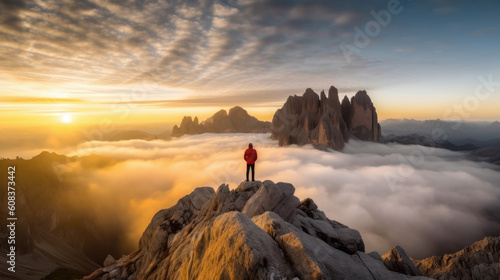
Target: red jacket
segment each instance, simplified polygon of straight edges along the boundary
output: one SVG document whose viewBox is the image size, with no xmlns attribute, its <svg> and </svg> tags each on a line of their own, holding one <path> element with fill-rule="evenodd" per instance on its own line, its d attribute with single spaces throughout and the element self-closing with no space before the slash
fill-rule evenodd
<svg viewBox="0 0 500 280">
<path fill-rule="evenodd" d="M 245 152 L 244 155 L 244 159 L 247 163 L 248 164 L 254 164 L 258 157 L 257 156 L 257 152 L 256 150 L 252 148 L 248 148 Z"/>
</svg>

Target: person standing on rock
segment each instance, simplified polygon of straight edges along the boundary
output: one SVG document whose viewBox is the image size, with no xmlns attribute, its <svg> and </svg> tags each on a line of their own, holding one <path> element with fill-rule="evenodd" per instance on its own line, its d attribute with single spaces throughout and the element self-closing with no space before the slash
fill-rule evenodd
<svg viewBox="0 0 500 280">
<path fill-rule="evenodd" d="M 253 144 L 251 143 L 249 143 L 248 148 L 245 152 L 244 155 L 244 159 L 247 163 L 246 176 L 246 181 L 249 181 L 249 173 L 250 167 L 252 170 L 252 181 L 256 181 L 254 180 L 255 170 L 255 161 L 257 161 L 257 152 L 254 148 L 253 150 Z"/>
</svg>

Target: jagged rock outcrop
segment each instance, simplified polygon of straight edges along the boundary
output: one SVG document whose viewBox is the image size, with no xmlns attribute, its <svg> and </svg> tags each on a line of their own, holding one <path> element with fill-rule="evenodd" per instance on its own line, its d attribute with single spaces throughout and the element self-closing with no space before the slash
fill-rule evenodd
<svg viewBox="0 0 500 280">
<path fill-rule="evenodd" d="M 310 143 L 327 146 L 337 150 L 343 149 L 345 142 L 349 141 L 349 136 L 352 135 L 361 140 L 370 141 L 379 141 L 381 135 L 381 131 L 376 111 L 366 91 L 360 91 L 349 101 L 346 95 L 343 100 L 341 105 L 339 101 L 338 90 L 333 86 L 329 89 L 328 98 L 323 91 L 319 97 L 311 88 L 307 89 L 303 96 L 290 96 L 282 108 L 275 113 L 271 126 L 272 134 L 272 138 L 278 140 L 280 145 L 286 145 L 295 144 L 302 145 Z"/>
<path fill-rule="evenodd" d="M 499 279 L 500 275 L 500 237 L 487 237 L 471 245 L 454 254 L 447 254 L 443 256 L 435 256 L 414 262 L 416 266 L 422 274 L 440 280 L 447 280 L 458 279 L 471 280 L 475 279 L 490 280 Z"/>
<path fill-rule="evenodd" d="M 347 96 L 344 96 L 344 97 L 341 104 L 342 117 L 346 123 L 347 127 L 350 127 L 351 106 L 351 104 Z"/>
<path fill-rule="evenodd" d="M 209 187 L 197 188 L 171 208 L 159 211 L 153 218 L 142 237 L 137 251 L 114 262 L 110 259 L 109 266 L 99 269 L 84 279 L 284 279 L 407 279 L 411 277 L 388 270 L 378 254 L 364 254 L 364 245 L 359 232 L 337 222 L 328 219 L 310 198 L 300 202 L 294 195 L 294 187 L 290 184 L 265 181 L 241 183 L 235 190 L 229 190 L 228 185 L 221 185 L 216 192 Z M 411 279 L 428 279 L 421 277 L 416 277 Z"/>
<path fill-rule="evenodd" d="M 400 246 L 393 247 L 393 249 L 382 256 L 385 265 L 389 270 L 401 273 L 408 275 L 416 276 L 420 276 L 422 275 L 418 269 L 415 266 L 412 260 L 408 257 L 406 253 Z"/>
<path fill-rule="evenodd" d="M 352 97 L 351 102 L 349 128 L 351 133 L 356 137 L 361 140 L 368 141 L 379 141 L 381 134 L 381 130 L 380 126 L 378 122 L 378 118 L 375 107 L 374 107 L 372 102 L 365 90 L 356 93 L 356 95 Z"/>
<path fill-rule="evenodd" d="M 189 116 L 185 116 L 179 126 L 175 125 L 172 132 L 172 136 L 177 137 L 187 134 L 192 135 L 206 133 L 263 133 L 270 132 L 270 123 L 268 122 L 260 121 L 254 117 L 249 115 L 246 110 L 238 106 L 237 106 L 230 109 L 228 114 L 225 110 L 220 110 L 211 117 L 200 123 L 199 122 L 197 116 L 193 119 Z"/>
</svg>

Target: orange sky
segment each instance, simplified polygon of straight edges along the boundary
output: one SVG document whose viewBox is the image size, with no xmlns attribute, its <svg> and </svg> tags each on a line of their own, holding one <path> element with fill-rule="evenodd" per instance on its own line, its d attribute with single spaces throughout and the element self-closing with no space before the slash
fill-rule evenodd
<svg viewBox="0 0 500 280">
<path fill-rule="evenodd" d="M 476 13 L 465 5 L 447 9 L 429 4 L 407 8 L 365 46 L 359 47 L 354 56 L 347 56 L 342 46 L 355 44 L 356 31 L 372 19 L 370 11 L 382 9 L 385 5 L 348 3 L 340 6 L 326 1 L 317 7 L 289 2 L 279 9 L 262 3 L 215 3 L 203 8 L 185 3 L 170 5 L 163 1 L 139 2 L 143 6 L 122 5 L 109 1 L 68 1 L 64 7 L 50 1 L 0 3 L 0 72 L 0 125 L 7 126 L 97 125 L 103 120 L 111 120 L 114 124 L 163 123 L 168 126 L 178 123 L 185 114 L 205 119 L 220 109 L 241 106 L 260 119 L 271 120 L 275 110 L 281 107 L 289 95 L 301 95 L 309 86 L 318 92 L 333 85 L 339 89 L 340 97 L 353 95 L 359 90 L 367 90 L 382 120 L 386 118 L 500 120 L 497 110 L 500 104 L 498 66 L 500 62 L 494 39 L 498 30 L 485 29 L 491 21 L 496 23 L 497 15 L 486 9 Z M 478 86 L 483 97 L 488 93 L 488 98 L 474 99 Z M 424 28 L 421 18 L 429 18 L 428 26 Z"/>
</svg>

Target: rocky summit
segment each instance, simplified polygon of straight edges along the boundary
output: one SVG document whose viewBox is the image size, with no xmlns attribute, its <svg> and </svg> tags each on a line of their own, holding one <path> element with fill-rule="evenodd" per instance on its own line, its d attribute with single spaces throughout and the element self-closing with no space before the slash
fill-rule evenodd
<svg viewBox="0 0 500 280">
<path fill-rule="evenodd" d="M 290 96 L 282 108 L 276 111 L 271 124 L 272 138 L 278 140 L 280 145 L 286 145 L 295 144 L 302 145 L 310 143 L 322 145 L 338 150 L 342 149 L 351 136 L 363 141 L 379 141 L 381 137 L 381 131 L 376 110 L 371 100 L 366 91 L 359 91 L 351 98 L 350 102 L 346 95 L 340 104 L 338 90 L 333 86 L 329 89 L 328 98 L 323 90 L 320 96 L 311 89 L 307 89 L 302 96 Z"/>
<path fill-rule="evenodd" d="M 399 272 L 407 272 L 414 273 L 416 269 L 411 262 L 405 263 L 406 267 L 398 272 L 389 270 L 377 252 L 366 254 L 364 244 L 359 232 L 336 221 L 328 219 L 311 199 L 300 201 L 294 194 L 295 188 L 289 183 L 263 182 L 243 182 L 235 190 L 230 190 L 227 184 L 222 185 L 215 191 L 209 187 L 198 188 L 178 201 L 173 207 L 159 211 L 153 218 L 141 237 L 138 250 L 118 260 L 108 257 L 104 266 L 83 279 L 239 279 L 417 279 L 429 279 L 421 276 L 411 276 Z M 396 259 L 392 263 L 397 264 L 401 255 L 407 256 L 402 249 L 398 247 Z"/>
<path fill-rule="evenodd" d="M 256 118 L 248 114 L 246 110 L 238 106 L 237 106 L 230 109 L 228 114 L 225 110 L 221 110 L 203 122 L 200 122 L 196 116 L 193 120 L 191 116 L 185 116 L 179 126 L 175 125 L 172 131 L 172 136 L 179 137 L 186 134 L 190 135 L 206 133 L 265 133 L 270 132 L 270 123 L 268 122 L 260 121 Z"/>
</svg>

